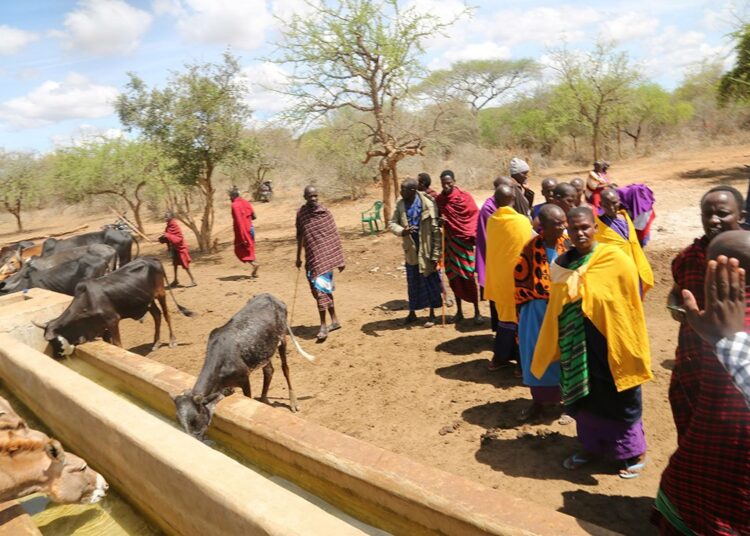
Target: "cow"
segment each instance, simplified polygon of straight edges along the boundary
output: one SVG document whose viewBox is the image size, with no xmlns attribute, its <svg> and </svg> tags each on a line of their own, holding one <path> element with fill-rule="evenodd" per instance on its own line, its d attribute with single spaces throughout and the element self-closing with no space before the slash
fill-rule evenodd
<svg viewBox="0 0 750 536">
<path fill-rule="evenodd" d="M 31 429 L 13 410 L 8 401 L 0 396 L 0 502 L 16 499 L 36 493 L 46 493 L 52 502 L 64 504 L 94 504 L 104 497 L 109 486 L 104 478 L 98 473 L 89 468 L 84 460 L 70 453 L 66 453 L 60 443 L 42 432 Z"/>
<path fill-rule="evenodd" d="M 282 368 L 289 391 L 290 409 L 294 412 L 298 411 L 297 401 L 291 385 L 286 357 L 286 336 L 288 332 L 298 352 L 312 363 L 316 359 L 303 351 L 293 334 L 287 322 L 287 309 L 284 303 L 270 294 L 264 293 L 254 297 L 224 325 L 213 330 L 209 336 L 204 364 L 193 388 L 173 398 L 176 407 L 177 419 L 185 431 L 201 441 L 209 425 L 216 405 L 224 396 L 230 394 L 233 387 L 240 387 L 246 397 L 252 397 L 248 373 L 262 366 L 263 374 L 263 386 L 260 401 L 268 403 L 267 396 L 274 370 L 271 359 L 278 347 Z"/>
<path fill-rule="evenodd" d="M 42 244 L 36 245 L 32 242 L 24 241 L 16 245 L 15 249 L 11 250 L 4 256 L 0 258 L 0 281 L 5 280 L 20 270 L 26 260 L 33 256 L 41 254 Z"/>
<path fill-rule="evenodd" d="M 166 277 L 161 261 L 157 257 L 145 256 L 134 260 L 118 269 L 101 277 L 84 281 L 77 286 L 73 300 L 60 316 L 43 325 L 35 324 L 44 330 L 44 337 L 54 348 L 56 358 L 71 354 L 75 344 L 93 340 L 98 337 L 122 347 L 119 329 L 119 321 L 125 318 L 140 319 L 149 311 L 153 317 L 155 324 L 153 351 L 159 347 L 162 312 L 168 325 L 170 337 L 169 347 L 177 346 L 166 302 L 166 292 L 168 291 L 180 313 L 186 316 L 193 316 L 192 312 L 178 304 L 171 290 L 165 285 Z M 161 312 L 156 302 L 160 304 Z"/>
<path fill-rule="evenodd" d="M 38 269 L 33 262 L 25 265 L 20 271 L 5 281 L 0 281 L 0 294 L 8 294 L 21 291 L 30 288 L 40 288 L 73 296 L 77 286 L 81 281 L 99 277 L 107 273 L 110 267 L 110 259 L 93 253 L 85 253 L 78 258 L 66 261 L 46 269 Z"/>
<path fill-rule="evenodd" d="M 58 252 L 47 256 L 34 256 L 26 260 L 26 264 L 38 270 L 46 270 L 65 262 L 79 258 L 85 254 L 88 253 L 101 257 L 114 271 L 116 261 L 117 253 L 112 247 L 105 244 L 92 244 Z"/>
<path fill-rule="evenodd" d="M 82 246 L 87 246 L 93 244 L 105 244 L 111 246 L 116 250 L 118 259 L 117 267 L 121 267 L 132 260 L 132 251 L 133 237 L 129 233 L 115 229 L 104 229 L 104 230 L 77 235 L 64 240 L 60 240 L 53 238 L 49 238 L 44 242 L 42 250 L 42 256 L 46 256 L 58 252 Z M 138 244 L 136 241 L 136 246 L 138 249 Z"/>
</svg>

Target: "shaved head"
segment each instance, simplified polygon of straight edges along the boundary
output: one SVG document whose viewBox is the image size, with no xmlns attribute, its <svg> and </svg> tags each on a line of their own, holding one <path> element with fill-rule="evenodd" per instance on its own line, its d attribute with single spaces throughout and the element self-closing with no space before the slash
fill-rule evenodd
<svg viewBox="0 0 750 536">
<path fill-rule="evenodd" d="M 707 254 L 708 258 L 714 260 L 720 255 L 724 255 L 730 258 L 733 257 L 738 259 L 741 267 L 750 272 L 750 232 L 743 230 L 729 230 L 718 235 L 710 242 Z"/>
<path fill-rule="evenodd" d="M 538 215 L 540 223 L 544 226 L 548 222 L 554 218 L 560 217 L 565 218 L 565 214 L 563 210 L 558 206 L 554 204 L 546 204 L 540 208 L 539 215 Z"/>
<path fill-rule="evenodd" d="M 576 177 L 570 181 L 570 184 L 574 186 L 577 191 L 582 192 L 584 191 L 585 184 L 583 180 L 579 177 Z"/>
<path fill-rule="evenodd" d="M 542 189 L 549 188 L 547 189 L 552 189 L 559 184 L 556 178 L 552 177 L 543 180 L 541 184 Z"/>
<path fill-rule="evenodd" d="M 502 184 L 505 184 L 511 186 L 513 185 L 513 181 L 514 180 L 509 177 L 505 176 L 499 176 L 493 181 L 493 185 L 495 189 L 496 188 Z"/>
<path fill-rule="evenodd" d="M 572 220 L 578 217 L 584 217 L 593 224 L 595 220 L 593 212 L 590 208 L 586 207 L 575 207 L 568 212 L 567 217 L 568 220 Z"/>
<path fill-rule="evenodd" d="M 513 187 L 505 184 L 501 184 L 501 185 L 497 187 L 494 194 L 494 198 L 498 207 L 510 206 L 515 200 L 515 195 Z"/>
</svg>

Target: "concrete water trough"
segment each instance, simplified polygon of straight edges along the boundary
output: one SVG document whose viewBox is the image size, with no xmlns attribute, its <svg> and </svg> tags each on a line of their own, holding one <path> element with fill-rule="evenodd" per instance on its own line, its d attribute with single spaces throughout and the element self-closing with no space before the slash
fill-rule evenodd
<svg viewBox="0 0 750 536">
<path fill-rule="evenodd" d="M 35 289 L 9 304 L 0 297 L 0 379 L 23 402 L 71 449 L 88 460 L 119 492 L 160 529 L 171 534 L 383 534 L 513 534 L 613 534 L 604 529 L 469 480 L 422 464 L 237 394 L 219 402 L 208 436 L 243 457 L 243 464 L 174 428 L 174 406 L 170 397 L 193 385 L 193 376 L 102 342 L 80 345 L 72 357 L 60 364 L 43 353 L 47 345 L 31 321 L 44 322 L 60 314 L 71 298 Z"/>
</svg>

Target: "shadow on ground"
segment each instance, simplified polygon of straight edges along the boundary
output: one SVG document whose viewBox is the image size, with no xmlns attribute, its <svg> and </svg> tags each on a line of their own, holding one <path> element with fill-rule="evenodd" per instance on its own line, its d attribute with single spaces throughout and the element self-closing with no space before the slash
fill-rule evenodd
<svg viewBox="0 0 750 536">
<path fill-rule="evenodd" d="M 149 357 L 149 354 L 153 353 L 152 349 L 153 345 L 152 343 L 145 343 L 129 348 L 128 351 L 144 357 Z M 181 343 L 178 340 L 177 347 L 183 347 L 192 345 L 189 342 Z M 169 348 L 168 342 L 162 340 L 159 348 Z"/>
<path fill-rule="evenodd" d="M 739 181 L 747 181 L 750 176 L 750 169 L 746 166 L 736 166 L 722 169 L 714 169 L 700 168 L 683 172 L 679 174 L 679 178 L 690 179 L 700 179 L 698 180 L 710 179 L 717 184 L 721 183 Z"/>
<path fill-rule="evenodd" d="M 405 314 L 396 318 L 392 318 L 387 320 L 380 320 L 362 324 L 361 331 L 367 335 L 376 337 L 380 337 L 383 331 L 403 330 L 424 329 L 424 324 L 427 320 L 427 318 L 418 318 L 418 320 L 408 325 L 404 325 Z"/>
<path fill-rule="evenodd" d="M 584 486 L 593 486 L 599 483 L 594 474 L 614 473 L 614 468 L 593 462 L 588 466 L 574 470 L 568 470 L 562 467 L 563 460 L 580 449 L 580 444 L 576 439 L 545 428 L 533 428 L 524 426 L 515 431 L 500 431 L 496 434 L 490 429 L 482 437 L 479 450 L 474 454 L 477 461 L 505 474 L 512 477 L 523 477 L 541 480 L 561 480 Z"/>
<path fill-rule="evenodd" d="M 491 351 L 493 346 L 493 342 L 491 337 L 487 335 L 469 335 L 459 337 L 442 342 L 436 346 L 435 351 L 440 352 L 448 353 L 452 355 L 472 355 L 484 351 Z"/>
<path fill-rule="evenodd" d="M 656 528 L 650 524 L 649 520 L 654 502 L 654 498 L 643 496 L 639 497 L 606 495 L 591 493 L 584 490 L 562 491 L 564 504 L 560 511 L 583 521 L 587 521 L 606 529 L 630 536 L 646 536 L 659 534 Z"/>
<path fill-rule="evenodd" d="M 221 281 L 230 282 L 248 280 L 252 279 L 251 275 L 247 275 L 241 274 L 243 275 L 235 275 L 220 277 L 216 278 Z"/>
<path fill-rule="evenodd" d="M 521 379 L 515 377 L 513 367 L 494 371 L 489 371 L 487 367 L 490 361 L 486 359 L 473 359 L 473 360 L 435 369 L 435 373 L 443 378 L 481 384 L 489 384 L 499 388 L 512 387 L 520 385 Z"/>
<path fill-rule="evenodd" d="M 320 327 L 319 325 L 308 326 L 300 325 L 292 326 L 291 328 L 296 338 L 305 340 L 309 341 L 311 340 L 315 340 Z"/>
<path fill-rule="evenodd" d="M 499 402 L 490 402 L 465 409 L 461 416 L 465 422 L 486 428 L 507 429 L 515 429 L 526 424 L 538 425 L 543 424 L 552 424 L 560 418 L 560 412 L 556 411 L 548 414 L 543 414 L 536 418 L 524 422 L 519 419 L 519 414 L 531 406 L 532 400 L 528 398 L 520 398 Z"/>
</svg>

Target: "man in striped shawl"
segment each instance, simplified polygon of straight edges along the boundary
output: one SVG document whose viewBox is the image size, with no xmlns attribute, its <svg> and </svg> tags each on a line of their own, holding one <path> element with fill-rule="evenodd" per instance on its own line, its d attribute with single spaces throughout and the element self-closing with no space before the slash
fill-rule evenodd
<svg viewBox="0 0 750 536">
<path fill-rule="evenodd" d="M 474 305 L 474 324 L 481 324 L 483 320 L 479 311 L 478 303 L 479 299 L 475 277 L 475 260 L 474 247 L 479 209 L 470 194 L 455 186 L 455 176 L 451 170 L 445 170 L 441 174 L 442 191 L 436 199 L 445 235 L 445 251 L 444 255 L 445 271 L 456 298 L 457 312 L 452 321 L 458 322 L 464 319 L 461 301 L 466 301 Z"/>
<path fill-rule="evenodd" d="M 334 219 L 329 210 L 318 203 L 318 192 L 314 186 L 307 186 L 304 191 L 305 204 L 299 208 L 296 219 L 297 253 L 296 268 L 302 267 L 301 255 L 303 247 L 305 252 L 305 269 L 312 293 L 317 302 L 321 325 L 316 338 L 320 343 L 326 339 L 330 331 L 335 331 L 341 327 L 335 312 L 333 293 L 333 271 L 336 267 L 340 273 L 345 267 L 342 245 Z M 331 325 L 326 325 L 326 312 L 330 315 Z"/>
</svg>

